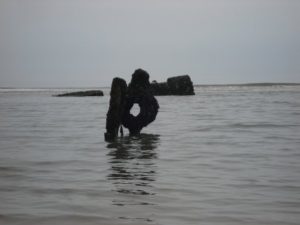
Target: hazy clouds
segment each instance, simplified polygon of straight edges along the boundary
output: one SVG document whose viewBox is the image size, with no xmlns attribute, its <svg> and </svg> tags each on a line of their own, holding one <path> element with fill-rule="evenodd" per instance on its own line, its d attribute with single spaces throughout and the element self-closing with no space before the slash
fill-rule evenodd
<svg viewBox="0 0 300 225">
<path fill-rule="evenodd" d="M 150 74 L 152 79 L 164 80 L 169 76 L 184 74 L 189 74 L 195 83 L 230 83 L 253 82 L 300 82 L 300 2 L 295 0 L 162 0 L 24 0 L 0 0 L 0 86 L 25 86 L 29 87 L 40 86 L 97 86 L 110 85 L 112 77 L 121 76 L 129 80 L 135 68 L 145 68 Z"/>
</svg>

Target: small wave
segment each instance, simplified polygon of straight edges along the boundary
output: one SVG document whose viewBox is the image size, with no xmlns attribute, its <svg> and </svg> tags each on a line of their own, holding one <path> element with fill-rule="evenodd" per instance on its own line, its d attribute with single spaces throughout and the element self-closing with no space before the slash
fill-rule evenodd
<svg viewBox="0 0 300 225">
<path fill-rule="evenodd" d="M 300 115 L 300 112 L 293 112 L 290 114 L 295 115 Z"/>
<path fill-rule="evenodd" d="M 22 179 L 30 177 L 25 173 L 29 170 L 19 167 L 11 167 L 1 166 L 0 169 L 0 176 L 1 178 L 16 179 Z"/>
<path fill-rule="evenodd" d="M 42 161 L 32 162 L 32 164 L 40 166 L 47 166 L 58 165 L 56 166 L 62 165 L 78 163 L 83 163 L 86 161 L 80 160 L 57 160 L 59 161 L 55 160 L 57 161 Z"/>
<path fill-rule="evenodd" d="M 69 225 L 80 224 L 80 225 L 84 224 L 88 224 L 92 225 L 97 224 L 117 224 L 110 219 L 102 216 L 80 215 L 69 214 L 57 216 L 38 216 L 27 214 L 10 214 L 8 215 L 0 215 L 0 224 L 13 224 L 34 225 L 42 225 L 40 224 L 47 225 L 60 224 Z"/>
<path fill-rule="evenodd" d="M 280 124 L 264 123 L 255 123 L 253 124 L 239 123 L 228 124 L 229 127 L 238 128 L 282 128 L 295 127 L 300 126 L 300 125 L 296 124 Z"/>
<path fill-rule="evenodd" d="M 17 167 L 9 166 L 0 166 L 0 173 L 3 172 L 21 172 L 24 170 L 22 169 Z"/>
<path fill-rule="evenodd" d="M 275 101 L 272 103 L 277 104 L 282 106 L 280 107 L 292 108 L 296 108 L 297 110 L 300 106 L 300 104 L 295 102 L 281 101 Z"/>
<path fill-rule="evenodd" d="M 282 136 L 267 136 L 264 138 L 274 140 L 279 140 L 294 141 L 298 141 L 299 139 L 298 138 L 294 138 Z"/>
<path fill-rule="evenodd" d="M 95 189 L 84 189 L 66 188 L 31 188 L 31 189 L 26 190 L 32 194 L 41 195 L 64 195 L 62 196 L 69 195 L 73 195 L 80 196 L 78 195 L 85 196 L 100 196 L 102 195 L 100 191 Z"/>
<path fill-rule="evenodd" d="M 273 101 L 273 103 L 278 104 L 293 104 L 293 102 L 285 101 Z"/>
</svg>

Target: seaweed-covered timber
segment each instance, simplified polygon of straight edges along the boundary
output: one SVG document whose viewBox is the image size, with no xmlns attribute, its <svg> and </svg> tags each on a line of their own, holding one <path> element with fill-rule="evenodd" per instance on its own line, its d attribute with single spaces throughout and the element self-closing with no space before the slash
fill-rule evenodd
<svg viewBox="0 0 300 225">
<path fill-rule="evenodd" d="M 142 129 L 155 120 L 159 108 L 159 104 L 153 95 L 150 87 L 149 74 L 145 71 L 141 69 L 137 69 L 132 76 L 131 81 L 127 88 L 126 81 L 120 78 L 114 78 L 112 84 L 110 96 L 110 104 L 109 109 L 107 114 L 105 140 L 108 141 L 113 141 L 118 135 L 119 127 L 122 135 L 123 131 L 122 126 L 126 127 L 129 131 L 131 135 L 139 134 Z M 138 104 L 140 108 L 140 113 L 136 116 L 132 115 L 130 111 L 134 104 Z"/>
<path fill-rule="evenodd" d="M 195 95 L 194 90 L 193 84 L 189 76 L 190 75 L 183 75 L 181 76 L 171 77 L 167 79 L 167 82 L 158 83 L 154 80 L 151 84 L 151 88 L 152 92 L 155 96 L 170 95 Z"/>
<path fill-rule="evenodd" d="M 57 97 L 78 97 L 95 96 L 104 96 L 103 91 L 99 90 L 87 90 L 89 91 L 84 91 L 72 92 L 66 93 L 55 95 Z"/>
</svg>

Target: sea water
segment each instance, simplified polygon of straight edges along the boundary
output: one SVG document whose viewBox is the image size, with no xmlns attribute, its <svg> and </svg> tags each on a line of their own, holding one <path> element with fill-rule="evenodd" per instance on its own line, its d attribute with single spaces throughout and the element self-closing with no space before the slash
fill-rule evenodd
<svg viewBox="0 0 300 225">
<path fill-rule="evenodd" d="M 0 89 L 0 224 L 50 225 L 57 224 L 83 225 L 146 224 L 177 225 L 216 225 L 252 224 L 295 225 L 300 223 L 300 86 L 278 86 L 200 86 L 195 88 L 196 96 L 165 96 L 157 97 L 160 107 L 156 120 L 143 130 L 140 136 L 130 137 L 125 128 L 125 136 L 112 143 L 104 142 L 106 114 L 109 104 L 109 88 L 104 89 L 105 97 L 52 97 L 52 95 L 71 90 L 63 89 Z"/>
</svg>

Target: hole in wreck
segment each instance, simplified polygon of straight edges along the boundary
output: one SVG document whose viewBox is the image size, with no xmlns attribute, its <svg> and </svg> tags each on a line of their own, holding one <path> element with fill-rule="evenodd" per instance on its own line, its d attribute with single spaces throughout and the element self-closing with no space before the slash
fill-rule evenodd
<svg viewBox="0 0 300 225">
<path fill-rule="evenodd" d="M 137 116 L 140 112 L 140 106 L 136 103 L 135 103 L 130 110 L 130 112 L 133 116 Z"/>
</svg>

